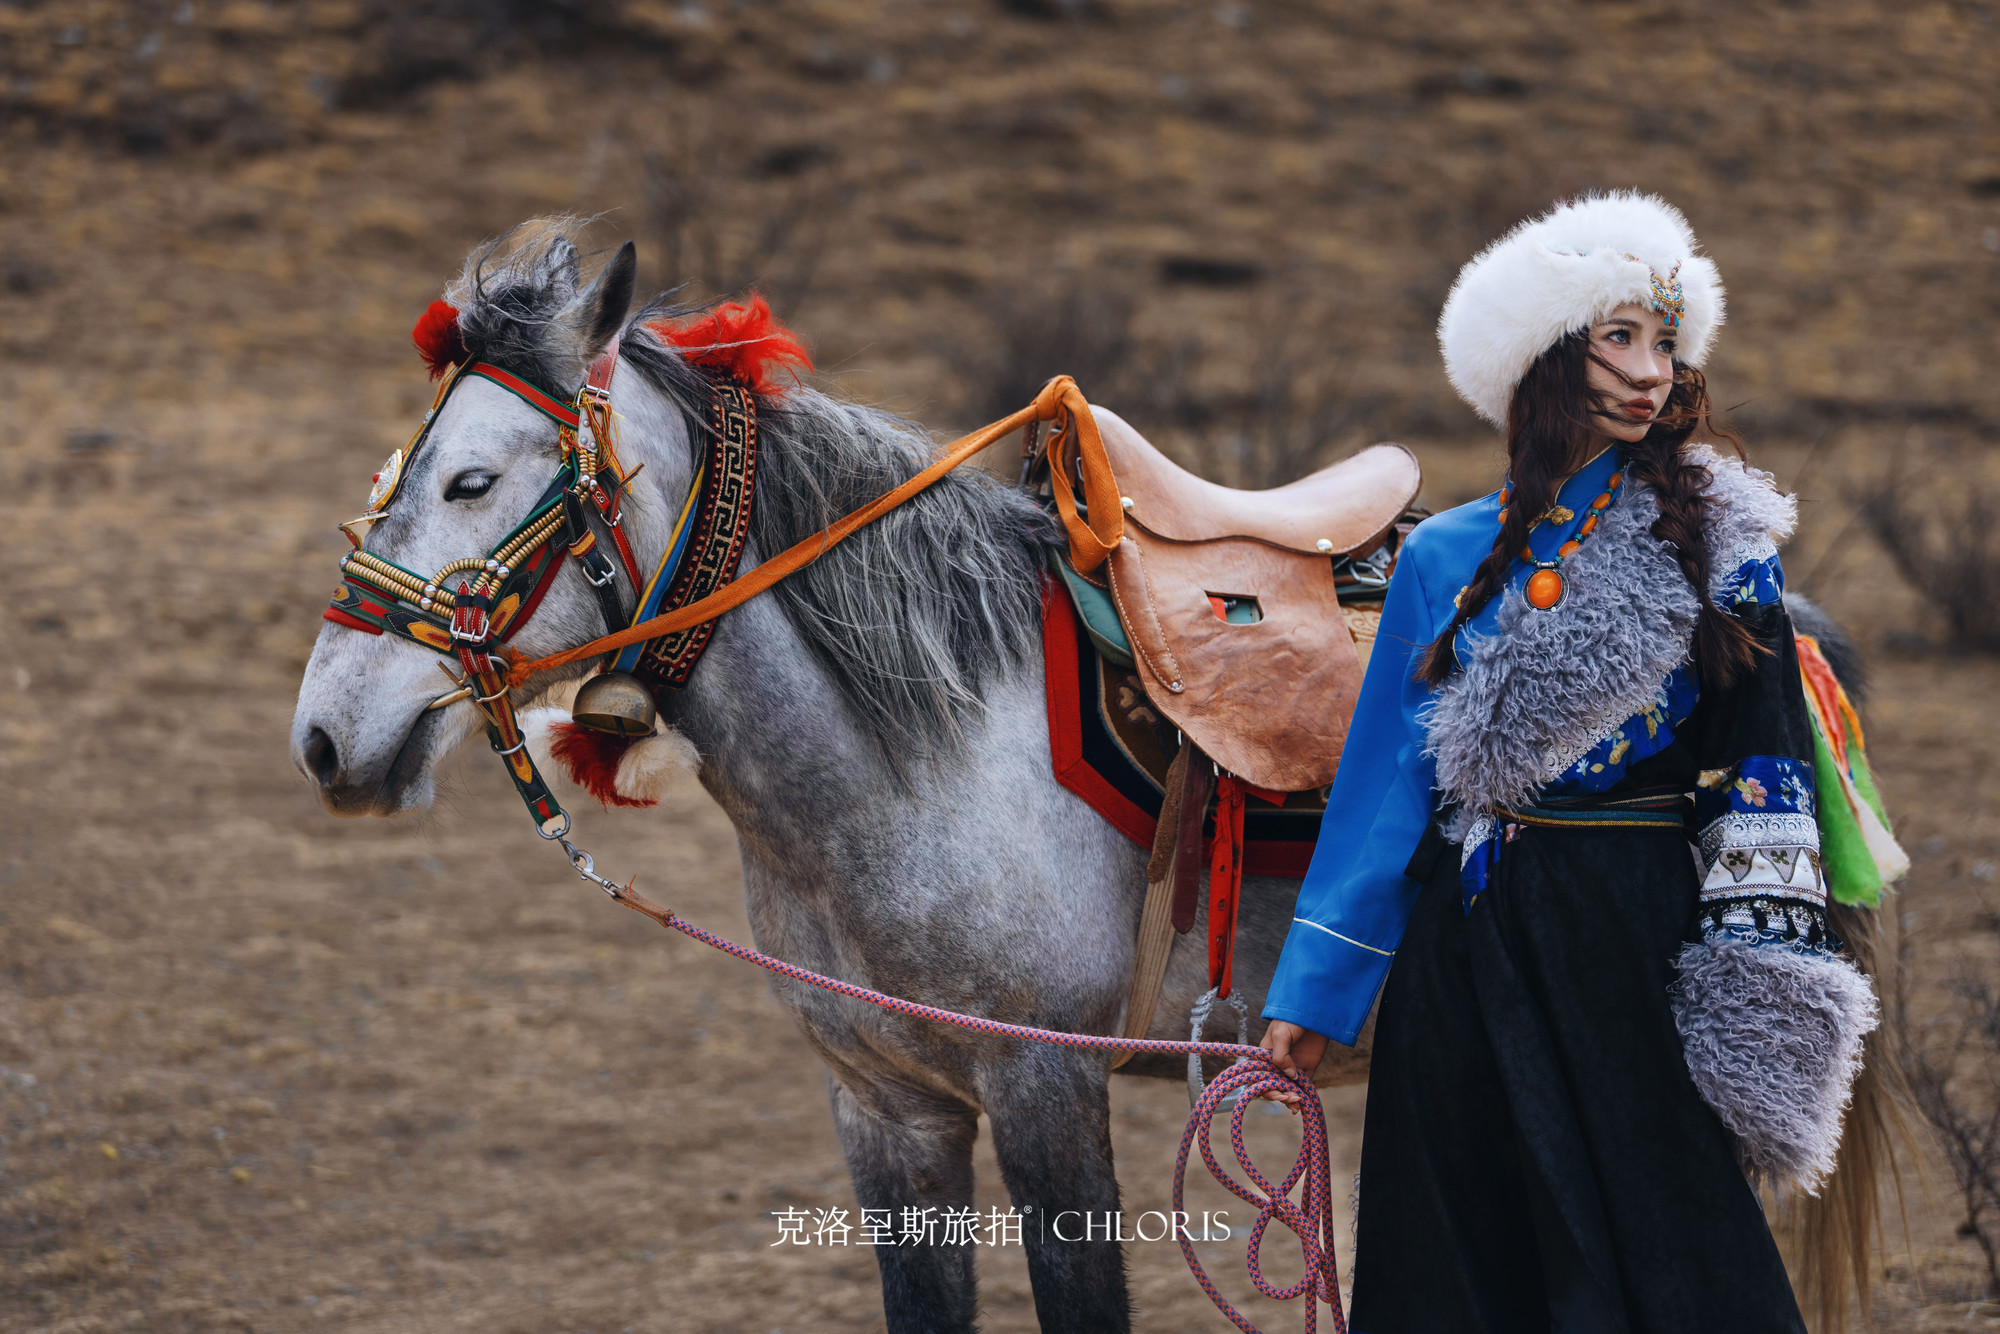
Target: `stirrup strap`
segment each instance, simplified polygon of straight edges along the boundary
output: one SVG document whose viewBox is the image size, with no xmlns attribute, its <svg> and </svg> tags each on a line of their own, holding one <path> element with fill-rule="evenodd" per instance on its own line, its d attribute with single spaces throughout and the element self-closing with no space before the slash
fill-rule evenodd
<svg viewBox="0 0 2000 1334">
<path fill-rule="evenodd" d="M 1156 1010 L 1174 938 L 1192 928 L 1196 906 L 1203 822 L 1214 777 L 1212 763 L 1191 740 L 1183 742 L 1165 777 L 1164 796 L 1148 868 L 1148 884 L 1138 935 L 1123 1037 L 1144 1038 Z M 1127 1049 L 1112 1061 L 1113 1070 L 1128 1062 L 1133 1052 Z"/>
</svg>

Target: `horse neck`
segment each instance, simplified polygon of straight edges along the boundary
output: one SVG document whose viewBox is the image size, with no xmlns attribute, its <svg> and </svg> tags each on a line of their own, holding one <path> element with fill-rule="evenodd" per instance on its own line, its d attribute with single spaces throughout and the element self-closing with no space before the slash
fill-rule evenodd
<svg viewBox="0 0 2000 1334">
<path fill-rule="evenodd" d="M 702 782 L 744 832 L 809 847 L 801 821 L 894 785 L 879 748 L 843 708 L 840 697 L 795 626 L 773 598 L 761 595 L 722 617 L 686 688 L 661 691 L 662 718 L 689 739 L 702 756 Z M 626 523 L 643 571 L 650 574 L 661 557 L 692 480 L 696 438 L 684 413 L 641 375 L 628 368 L 630 398 L 621 393 L 621 448 L 627 470 L 643 462 Z M 746 548 L 738 572 L 746 573 L 762 560 L 754 545 Z"/>
<path fill-rule="evenodd" d="M 965 798 L 1006 803 L 1021 749 L 1046 736 L 1038 676 L 1030 669 L 991 681 L 987 715 L 968 719 L 966 744 L 959 752 L 892 762 L 885 742 L 852 708 L 776 596 L 761 595 L 722 616 L 685 689 L 661 691 L 662 716 L 700 751 L 702 783 L 729 814 L 747 848 L 768 848 L 772 862 L 796 867 L 801 879 L 814 873 L 804 862 L 827 848 L 870 836 L 889 826 L 934 818 L 934 812 Z M 623 411 L 634 444 L 626 465 L 646 462 L 639 484 L 646 489 L 639 555 L 649 571 L 658 560 L 692 474 L 693 436 L 684 415 L 649 385 L 645 402 Z M 750 571 L 766 556 L 752 543 L 744 552 L 739 573 Z"/>
</svg>

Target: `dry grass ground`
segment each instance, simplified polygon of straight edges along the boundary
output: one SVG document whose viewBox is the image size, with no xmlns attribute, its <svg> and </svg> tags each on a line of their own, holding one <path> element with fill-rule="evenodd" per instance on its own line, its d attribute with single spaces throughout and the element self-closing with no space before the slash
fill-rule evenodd
<svg viewBox="0 0 2000 1334">
<path fill-rule="evenodd" d="M 8 586 L 0 625 L 0 1323 L 7 1330 L 868 1330 L 881 1327 L 871 1257 L 855 1248 L 774 1247 L 773 1209 L 852 1204 L 813 1058 L 751 969 L 613 909 L 535 845 L 493 765 L 468 759 L 436 813 L 414 824 L 338 823 L 323 817 L 284 754 L 290 705 L 353 507 L 428 395 L 405 331 L 471 243 L 536 211 L 606 212 L 665 286 L 668 245 L 777 280 L 835 382 L 947 428 L 969 424 L 949 345 L 980 338 L 994 294 L 1086 274 L 1134 292 L 1144 340 L 1195 339 L 1189 392 L 1225 412 L 1250 392 L 1259 331 L 1288 326 L 1354 407 L 1329 452 L 1386 434 L 1418 447 L 1438 506 L 1490 486 L 1496 453 L 1444 387 L 1426 331 L 1455 265 L 1514 216 L 1582 185 L 1654 184 L 1688 208 L 1731 282 L 1736 317 L 1712 377 L 1807 511 L 1790 569 L 1877 650 L 1872 752 L 1916 869 L 1901 900 L 1925 1014 L 1958 961 L 2000 964 L 1997 666 L 1916 651 L 1937 626 L 1848 517 L 1842 488 L 1894 457 L 1935 454 L 1952 486 L 1988 469 L 2000 187 L 1991 86 L 2000 61 L 1989 8 L 1610 4 L 1495 8 L 1107 3 L 1076 8 L 788 3 L 615 7 L 575 50 L 514 40 L 407 94 L 369 84 L 364 6 L 54 4 L 0 9 L 11 86 L 0 173 L 0 501 Z M 703 798 L 650 813 L 584 816 L 601 856 L 707 926 L 746 939 L 730 828 Z M 1949 1179 L 1934 1162 L 1890 1244 L 1885 1329 L 1991 1326 L 1976 1249 L 1954 1235 Z M 1114 1131 L 1130 1209 L 1162 1207 L 1185 1097 L 1174 1085 L 1118 1083 Z M 1220 1328 L 1172 1246 L 1136 1245 L 1130 1259 L 1144 1330 Z M 235 91 L 156 140 L 118 128 L 129 89 Z M 989 1330 L 1034 1327 L 1019 1252 L 995 1252 L 984 1275 Z M 1338 1177 L 1352 1171 L 1360 1100 L 1332 1096 Z M 694 181 L 699 216 L 662 212 L 660 180 Z M 1279 1156 L 1289 1122 L 1257 1117 L 1257 1139 Z M 757 237 L 804 200 L 807 214 L 770 247 Z"/>
</svg>

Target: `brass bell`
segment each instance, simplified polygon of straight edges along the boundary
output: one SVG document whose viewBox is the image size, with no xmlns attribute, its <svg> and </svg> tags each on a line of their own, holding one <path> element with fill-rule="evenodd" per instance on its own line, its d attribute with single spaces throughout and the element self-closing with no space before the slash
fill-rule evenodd
<svg viewBox="0 0 2000 1334">
<path fill-rule="evenodd" d="M 589 678 L 579 690 L 572 705 L 572 719 L 577 725 L 614 735 L 637 736 L 649 735 L 654 731 L 657 714 L 655 702 L 646 687 L 632 675 L 622 672 L 608 672 Z"/>
</svg>

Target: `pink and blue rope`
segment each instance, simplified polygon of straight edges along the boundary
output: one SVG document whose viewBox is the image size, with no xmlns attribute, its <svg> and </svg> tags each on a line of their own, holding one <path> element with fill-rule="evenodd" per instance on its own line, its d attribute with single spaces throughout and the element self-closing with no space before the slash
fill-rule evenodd
<svg viewBox="0 0 2000 1334">
<path fill-rule="evenodd" d="M 1233 1043 L 1189 1042 L 1068 1033 L 1005 1023 L 919 1004 L 818 974 L 732 942 L 663 911 L 621 895 L 624 902 L 698 941 L 787 978 L 898 1013 L 983 1033 L 1080 1049 L 1226 1057 L 1235 1062 L 1208 1084 L 1193 1110 L 1179 1147 L 1173 1193 L 1175 1217 L 1182 1216 L 1186 1167 L 1198 1135 L 1201 1158 L 1219 1183 L 1259 1211 L 1252 1226 L 1245 1260 L 1252 1283 L 1265 1295 L 1280 1301 L 1306 1296 L 1305 1331 L 1315 1334 L 1318 1302 L 1329 1305 L 1336 1334 L 1346 1334 L 1334 1248 L 1328 1143 L 1323 1108 L 1309 1079 L 1277 1069 L 1262 1049 Z M 1281 1183 L 1273 1185 L 1254 1164 L 1243 1141 L 1243 1118 L 1254 1097 L 1278 1089 L 1297 1093 L 1305 1131 L 1299 1157 Z M 1293 1231 L 1300 1239 L 1305 1265 L 1304 1277 L 1290 1287 L 1278 1289 L 1261 1274 L 1260 1246 L 1268 1225 L 1275 1220 Z M 1224 1099 L 1240 1091 L 1245 1094 L 1230 1114 L 1230 1142 L 1249 1184 L 1230 1175 L 1216 1159 L 1210 1143 L 1211 1120 Z M 1192 1274 L 1220 1311 L 1244 1334 L 1259 1334 L 1255 1327 L 1223 1296 L 1200 1264 L 1184 1227 L 1176 1235 Z M 1295 1205 L 1289 1194 L 1303 1180 L 1303 1201 Z"/>
</svg>

